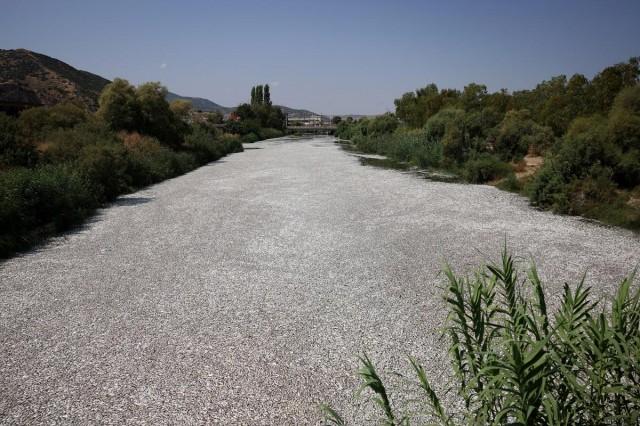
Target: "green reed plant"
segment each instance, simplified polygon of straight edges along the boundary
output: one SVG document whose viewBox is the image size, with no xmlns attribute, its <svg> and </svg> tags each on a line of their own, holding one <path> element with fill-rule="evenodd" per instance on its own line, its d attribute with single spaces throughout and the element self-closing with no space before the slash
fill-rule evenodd
<svg viewBox="0 0 640 426">
<path fill-rule="evenodd" d="M 454 389 L 461 403 L 454 408 L 446 405 L 431 385 L 424 368 L 413 358 L 408 359 L 417 378 L 416 386 L 425 396 L 420 412 L 400 412 L 391 401 L 391 393 L 375 370 L 374 364 L 367 355 L 360 357 L 362 368 L 357 372 L 363 380 L 363 387 L 376 395 L 376 402 L 381 407 L 383 422 L 389 425 L 423 424 L 426 417 L 431 424 L 454 425 L 462 424 L 567 425 L 638 424 L 640 417 L 640 290 L 632 287 L 635 273 L 621 281 L 612 303 L 601 304 L 594 300 L 584 278 L 573 289 L 565 283 L 559 306 L 552 315 L 549 311 L 543 285 L 535 267 L 531 266 L 526 277 L 520 278 L 513 259 L 505 248 L 499 263 L 488 265 L 471 277 L 458 277 L 449 267 L 445 268 L 448 285 L 444 299 L 450 311 L 444 331 L 448 339 Z M 327 424 L 342 425 L 347 424 L 334 409 L 322 406 Z"/>
</svg>

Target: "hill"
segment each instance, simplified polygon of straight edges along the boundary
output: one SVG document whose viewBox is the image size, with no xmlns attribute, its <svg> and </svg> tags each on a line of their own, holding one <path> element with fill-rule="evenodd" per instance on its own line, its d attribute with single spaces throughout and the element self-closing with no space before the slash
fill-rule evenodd
<svg viewBox="0 0 640 426">
<path fill-rule="evenodd" d="M 91 110 L 97 110 L 99 94 L 110 81 L 98 75 L 85 71 L 77 69 L 66 63 L 54 58 L 38 53 L 24 49 L 6 50 L 0 49 L 0 111 L 18 111 L 27 107 L 44 105 L 49 106 L 65 101 L 73 101 L 81 103 Z M 204 111 L 219 111 L 224 114 L 232 112 L 236 107 L 226 107 L 204 98 L 183 96 L 170 92 L 166 100 L 184 99 L 190 101 L 194 109 Z M 310 111 L 283 106 L 279 106 L 285 114 L 314 114 Z"/>
<path fill-rule="evenodd" d="M 48 56 L 23 49 L 14 50 L 0 50 L 0 104 L 17 106 L 21 104 L 28 105 L 45 105 L 49 106 L 64 101 L 78 101 L 93 110 L 97 109 L 97 100 L 100 93 L 109 80 L 86 71 L 79 70 L 61 61 Z"/>
<path fill-rule="evenodd" d="M 224 114 L 228 114 L 235 110 L 235 107 L 225 107 L 205 98 L 183 96 L 170 92 L 169 92 L 167 96 L 168 101 L 179 99 L 190 101 L 194 109 L 197 110 L 208 112 L 218 111 Z M 274 105 L 277 107 L 281 108 L 284 114 L 312 115 L 316 113 L 308 110 L 293 108 L 281 105 Z"/>
<path fill-rule="evenodd" d="M 170 92 L 169 92 L 166 99 L 170 102 L 177 99 L 182 99 L 191 102 L 193 109 L 208 112 L 218 111 L 223 114 L 227 114 L 233 111 L 236 108 L 222 106 L 208 99 L 196 97 L 191 97 L 183 96 Z"/>
</svg>

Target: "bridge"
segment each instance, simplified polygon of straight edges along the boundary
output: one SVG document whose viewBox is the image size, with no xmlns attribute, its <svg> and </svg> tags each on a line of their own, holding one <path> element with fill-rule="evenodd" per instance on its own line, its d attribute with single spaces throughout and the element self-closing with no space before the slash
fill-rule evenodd
<svg viewBox="0 0 640 426">
<path fill-rule="evenodd" d="M 334 133 L 337 127 L 336 125 L 332 123 L 332 117 L 316 114 L 291 114 L 287 114 L 285 125 L 285 129 L 286 133 L 301 133 L 324 134 L 322 133 L 330 134 Z"/>
</svg>

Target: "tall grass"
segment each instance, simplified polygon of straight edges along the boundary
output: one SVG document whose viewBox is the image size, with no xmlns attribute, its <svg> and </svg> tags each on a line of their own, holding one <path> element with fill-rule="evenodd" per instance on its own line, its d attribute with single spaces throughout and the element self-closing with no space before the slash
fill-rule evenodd
<svg viewBox="0 0 640 426">
<path fill-rule="evenodd" d="M 425 414 L 431 423 L 446 425 L 470 424 L 563 425 L 638 424 L 640 417 L 640 290 L 632 288 L 634 273 L 622 281 L 611 303 L 601 306 L 593 298 L 583 279 L 573 288 L 565 284 L 559 307 L 554 313 L 549 312 L 543 286 L 534 265 L 530 268 L 526 277 L 521 280 L 512 259 L 505 249 L 499 263 L 489 265 L 471 278 L 457 276 L 448 266 L 445 270 L 448 286 L 445 299 L 449 312 L 445 333 L 449 340 L 449 351 L 455 391 L 462 404 L 455 407 L 447 406 L 431 385 L 424 368 L 414 359 L 409 360 L 415 374 L 417 387 L 424 395 L 424 412 L 419 413 L 422 424 Z M 360 358 L 362 368 L 357 372 L 363 381 L 363 386 L 373 392 L 380 407 L 382 422 L 389 425 L 408 425 L 418 418 L 418 413 L 401 413 L 392 402 L 392 394 L 377 374 L 373 363 L 366 355 Z M 338 425 L 347 424 L 337 412 L 328 407 L 323 407 L 326 423 Z"/>
</svg>

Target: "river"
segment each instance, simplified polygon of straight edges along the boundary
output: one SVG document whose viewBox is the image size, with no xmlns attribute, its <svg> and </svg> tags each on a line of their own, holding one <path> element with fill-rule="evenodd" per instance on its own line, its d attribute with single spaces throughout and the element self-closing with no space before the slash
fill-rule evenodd
<svg viewBox="0 0 640 426">
<path fill-rule="evenodd" d="M 460 272 L 470 272 L 484 260 L 496 260 L 504 241 L 524 262 L 535 258 L 552 300 L 559 295 L 564 281 L 577 282 L 585 269 L 597 295 L 611 296 L 618 281 L 640 261 L 640 238 L 631 232 L 531 208 L 524 198 L 489 187 L 430 181 L 408 173 L 361 165 L 358 158 L 342 149 L 329 137 L 264 141 L 190 173 L 124 197 L 98 213 L 89 223 L 28 253 L 0 264 L 0 423 L 200 424 L 207 421 L 228 424 L 317 424 L 319 419 L 318 403 L 329 402 L 357 424 L 363 423 L 364 397 L 351 402 L 358 385 L 356 356 L 365 349 L 383 372 L 409 372 L 406 355 L 419 357 L 438 388 L 443 388 L 448 364 L 439 329 L 446 315 L 441 298 L 444 278 L 439 272 L 445 260 Z"/>
</svg>

